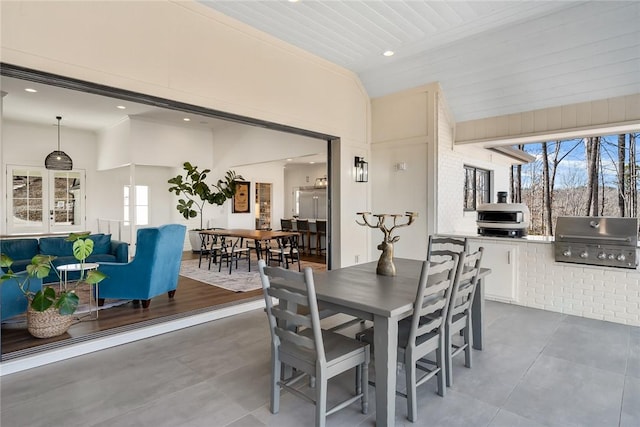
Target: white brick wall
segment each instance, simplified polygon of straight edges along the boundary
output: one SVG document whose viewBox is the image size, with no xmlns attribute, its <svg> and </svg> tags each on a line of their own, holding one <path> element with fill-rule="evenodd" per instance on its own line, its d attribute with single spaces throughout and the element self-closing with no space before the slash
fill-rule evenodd
<svg viewBox="0 0 640 427">
<path fill-rule="evenodd" d="M 504 241 L 505 244 L 520 245 L 517 269 L 519 290 L 516 303 L 520 305 L 584 317 L 631 325 L 640 326 L 640 271 L 623 269 L 561 263 L 555 262 L 553 255 L 553 244 L 549 242 L 539 242 L 523 240 Z"/>
</svg>

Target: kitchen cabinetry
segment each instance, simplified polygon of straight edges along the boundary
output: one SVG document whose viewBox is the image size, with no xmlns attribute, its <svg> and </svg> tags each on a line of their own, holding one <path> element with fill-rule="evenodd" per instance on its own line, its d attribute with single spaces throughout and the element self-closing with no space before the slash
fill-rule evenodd
<svg viewBox="0 0 640 427">
<path fill-rule="evenodd" d="M 518 296 L 518 280 L 517 269 L 519 245 L 514 243 L 504 243 L 485 240 L 477 240 L 471 239 L 469 242 L 471 250 L 477 250 L 481 245 L 484 249 L 482 263 L 482 267 L 486 267 L 492 270 L 491 274 L 484 279 L 485 285 L 485 298 L 498 301 L 507 302 L 517 302 Z"/>
</svg>

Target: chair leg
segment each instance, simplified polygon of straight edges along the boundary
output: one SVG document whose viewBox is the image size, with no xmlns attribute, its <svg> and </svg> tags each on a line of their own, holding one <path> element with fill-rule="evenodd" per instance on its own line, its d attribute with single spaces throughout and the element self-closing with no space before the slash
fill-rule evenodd
<svg viewBox="0 0 640 427">
<path fill-rule="evenodd" d="M 449 388 L 452 384 L 452 353 L 451 355 L 452 347 L 452 340 L 450 328 L 447 325 L 445 335 L 445 355 L 446 359 L 445 363 L 446 369 L 446 384 Z"/>
<path fill-rule="evenodd" d="M 417 396 L 416 375 L 416 363 L 410 355 L 406 355 L 404 363 L 405 363 L 406 389 L 407 399 L 407 416 L 410 422 L 415 422 L 417 419 L 417 409 L 416 400 Z"/>
<path fill-rule="evenodd" d="M 140 306 L 140 300 L 139 300 L 135 299 L 137 300 L 132 300 L 133 307 L 135 308 L 139 308 Z"/>
<path fill-rule="evenodd" d="M 436 359 L 437 367 L 438 371 L 436 375 L 437 383 L 437 391 L 438 395 L 444 397 L 446 392 L 445 377 L 446 364 L 445 357 L 445 337 L 444 333 L 441 333 L 439 339 L 439 346 L 436 352 Z"/>
<path fill-rule="evenodd" d="M 326 377 L 321 371 L 316 378 L 316 418 L 315 427 L 326 427 L 327 398 L 327 386 L 328 386 Z"/>
<path fill-rule="evenodd" d="M 279 412 L 280 391 L 280 387 L 278 384 L 281 378 L 281 370 L 282 366 L 277 353 L 272 350 L 271 383 L 271 390 L 270 409 L 271 413 L 276 414 Z"/>
<path fill-rule="evenodd" d="M 174 298 L 176 291 L 177 290 L 172 290 L 168 292 L 168 296 L 170 299 Z"/>
<path fill-rule="evenodd" d="M 472 326 L 471 322 L 470 315 L 467 321 L 467 325 L 464 330 L 464 335 L 465 351 L 464 349 L 465 355 L 465 366 L 470 369 L 472 365 L 472 347 L 473 343 Z"/>
<path fill-rule="evenodd" d="M 100 307 L 104 306 L 105 299 L 103 298 L 98 298 L 98 306 Z"/>
<path fill-rule="evenodd" d="M 149 299 L 145 300 L 142 300 L 141 303 L 143 308 L 145 309 L 149 307 L 151 302 L 151 300 Z"/>
<path fill-rule="evenodd" d="M 360 386 L 362 395 L 361 400 L 361 411 L 364 415 L 368 413 L 369 399 L 368 401 L 369 371 L 369 364 L 366 362 L 361 365 L 361 384 Z"/>
</svg>

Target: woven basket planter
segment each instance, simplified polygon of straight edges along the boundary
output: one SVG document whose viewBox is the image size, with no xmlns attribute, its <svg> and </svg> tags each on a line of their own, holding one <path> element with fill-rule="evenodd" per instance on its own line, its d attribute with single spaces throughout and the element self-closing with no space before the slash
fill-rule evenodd
<svg viewBox="0 0 640 427">
<path fill-rule="evenodd" d="M 61 315 L 56 308 L 52 307 L 42 312 L 36 311 L 29 306 L 27 313 L 27 328 L 30 334 L 37 338 L 49 338 L 61 335 L 65 333 L 71 325 L 73 321 L 73 315 Z"/>
</svg>

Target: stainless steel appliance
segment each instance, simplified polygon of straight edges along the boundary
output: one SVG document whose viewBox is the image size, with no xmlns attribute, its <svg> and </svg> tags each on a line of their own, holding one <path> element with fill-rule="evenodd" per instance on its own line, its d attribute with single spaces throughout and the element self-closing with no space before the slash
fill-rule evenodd
<svg viewBox="0 0 640 427">
<path fill-rule="evenodd" d="M 327 188 L 317 188 L 311 187 L 309 188 L 301 187 L 298 196 L 298 217 L 302 219 L 327 219 Z"/>
<path fill-rule="evenodd" d="M 522 237 L 527 236 L 530 219 L 530 212 L 527 206 L 521 203 L 502 203 L 491 203 L 479 205 L 477 209 L 477 220 L 478 234 L 485 236 L 516 237 Z M 502 198 L 499 200 L 506 200 Z"/>
<path fill-rule="evenodd" d="M 626 268 L 636 268 L 637 264 L 638 224 L 638 218 L 594 217 L 559 217 L 556 224 L 555 241 L 555 261 Z"/>
</svg>

